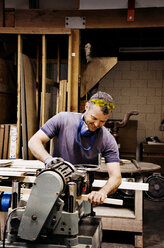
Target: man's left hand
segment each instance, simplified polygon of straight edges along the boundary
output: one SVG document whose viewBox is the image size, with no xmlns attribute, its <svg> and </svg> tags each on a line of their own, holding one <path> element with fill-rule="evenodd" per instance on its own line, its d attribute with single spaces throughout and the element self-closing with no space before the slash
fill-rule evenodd
<svg viewBox="0 0 164 248">
<path fill-rule="evenodd" d="M 93 191 L 88 195 L 88 199 L 90 203 L 99 204 L 103 204 L 104 201 L 107 197 L 107 195 L 105 191 L 99 190 L 101 191 Z"/>
</svg>

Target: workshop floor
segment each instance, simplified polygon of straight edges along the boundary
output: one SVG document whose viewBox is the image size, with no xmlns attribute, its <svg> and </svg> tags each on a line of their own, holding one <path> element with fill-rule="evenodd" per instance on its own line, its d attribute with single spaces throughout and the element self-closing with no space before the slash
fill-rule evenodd
<svg viewBox="0 0 164 248">
<path fill-rule="evenodd" d="M 144 248 L 164 248 L 164 202 L 156 202 L 146 199 L 144 199 L 144 218 L 143 222 L 144 222 L 143 228 L 144 232 L 143 234 L 144 240 Z M 106 232 L 108 233 L 104 233 L 103 238 L 102 248 L 109 248 L 107 247 L 114 248 L 134 248 L 134 238 L 133 234 L 129 233 L 115 232 Z M 109 238 L 111 235 L 112 239 Z"/>
</svg>

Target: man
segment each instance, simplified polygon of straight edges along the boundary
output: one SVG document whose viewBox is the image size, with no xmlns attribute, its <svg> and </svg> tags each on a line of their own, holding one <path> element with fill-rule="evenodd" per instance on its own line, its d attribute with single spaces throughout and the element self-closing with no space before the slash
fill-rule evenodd
<svg viewBox="0 0 164 248">
<path fill-rule="evenodd" d="M 121 183 L 121 177 L 118 148 L 114 138 L 107 129 L 103 126 L 109 117 L 114 106 L 112 97 L 107 93 L 99 91 L 90 98 L 90 99 L 86 104 L 84 114 L 69 112 L 62 112 L 54 116 L 45 123 L 37 133 L 33 135 L 29 142 L 29 147 L 34 156 L 45 163 L 46 167 L 50 167 L 51 163 L 58 160 L 61 158 L 73 164 L 98 164 L 98 154 L 101 153 L 105 160 L 109 177 L 106 184 L 98 191 L 92 191 L 89 195 L 89 200 L 91 203 L 102 204 L 107 196 L 115 192 Z M 47 151 L 44 146 L 51 138 L 54 138 L 54 144 L 52 157 Z"/>
</svg>

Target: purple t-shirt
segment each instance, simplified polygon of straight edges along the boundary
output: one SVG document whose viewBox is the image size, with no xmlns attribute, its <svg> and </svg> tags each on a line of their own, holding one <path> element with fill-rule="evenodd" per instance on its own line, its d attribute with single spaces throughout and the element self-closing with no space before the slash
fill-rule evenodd
<svg viewBox="0 0 164 248">
<path fill-rule="evenodd" d="M 77 132 L 78 127 L 82 117 L 82 114 L 78 113 L 70 112 L 60 112 L 47 121 L 40 129 L 50 138 L 54 138 L 54 143 L 52 157 L 61 157 L 65 160 L 73 164 L 98 164 L 98 154 L 101 153 L 104 158 L 106 163 L 111 162 L 119 162 L 119 156 L 118 147 L 116 142 L 114 138 L 111 134 L 106 128 L 102 126 L 96 133 L 94 141 L 91 150 L 87 151 L 80 147 L 76 140 Z M 90 136 L 84 137 L 79 134 L 79 140 L 83 147 L 88 148 L 90 144 Z"/>
</svg>

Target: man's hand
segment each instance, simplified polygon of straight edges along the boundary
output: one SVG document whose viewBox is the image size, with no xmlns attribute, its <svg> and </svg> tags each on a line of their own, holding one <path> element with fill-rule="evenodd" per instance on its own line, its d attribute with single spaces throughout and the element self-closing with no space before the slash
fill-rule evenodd
<svg viewBox="0 0 164 248">
<path fill-rule="evenodd" d="M 64 162 L 63 158 L 58 157 L 54 157 L 50 156 L 46 158 L 44 162 L 45 163 L 45 167 L 48 169 L 49 168 L 51 168 L 58 163 L 63 162 Z"/>
<path fill-rule="evenodd" d="M 99 204 L 103 204 L 104 200 L 108 197 L 107 196 L 106 192 L 101 189 L 102 190 L 97 191 L 93 191 L 88 195 L 88 199 L 90 203 Z"/>
</svg>

